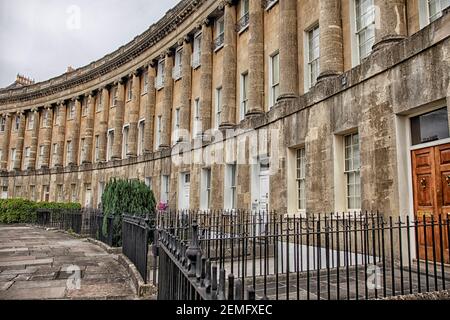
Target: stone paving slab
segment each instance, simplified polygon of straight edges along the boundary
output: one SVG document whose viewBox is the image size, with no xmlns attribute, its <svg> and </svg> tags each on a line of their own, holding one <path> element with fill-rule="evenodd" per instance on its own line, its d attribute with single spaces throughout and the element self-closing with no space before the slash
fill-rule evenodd
<svg viewBox="0 0 450 320">
<path fill-rule="evenodd" d="M 83 239 L 76 239 L 66 234 L 52 230 L 44 230 L 32 227 L 0 225 L 0 300 L 39 300 L 48 299 L 111 300 L 136 299 L 135 291 L 132 285 L 131 279 L 125 268 L 119 264 L 117 256 L 108 254 L 97 246 Z M 72 266 L 76 266 L 80 269 L 81 281 L 81 286 L 79 290 L 69 290 L 74 273 L 67 273 L 67 269 Z"/>
</svg>

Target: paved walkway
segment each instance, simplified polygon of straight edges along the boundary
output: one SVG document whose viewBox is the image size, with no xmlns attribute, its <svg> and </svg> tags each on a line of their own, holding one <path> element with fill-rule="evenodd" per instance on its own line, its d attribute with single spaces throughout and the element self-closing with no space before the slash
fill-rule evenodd
<svg viewBox="0 0 450 320">
<path fill-rule="evenodd" d="M 98 299 L 103 300 L 136 299 L 129 276 L 124 268 L 117 262 L 117 256 L 107 254 L 101 248 L 82 239 L 76 239 L 66 234 L 54 231 L 49 231 L 27 226 L 10 226 L 0 225 L 0 300 L 11 299 L 29 300 L 42 299 Z M 82 276 L 78 286 L 77 275 Z"/>
</svg>

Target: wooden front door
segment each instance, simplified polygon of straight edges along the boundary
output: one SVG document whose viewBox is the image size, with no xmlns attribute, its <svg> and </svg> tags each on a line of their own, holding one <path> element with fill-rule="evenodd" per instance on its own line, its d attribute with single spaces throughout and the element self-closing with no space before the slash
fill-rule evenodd
<svg viewBox="0 0 450 320">
<path fill-rule="evenodd" d="M 418 231 L 419 251 L 419 257 L 432 262 L 435 258 L 437 262 L 443 261 L 450 264 L 449 251 L 448 232 L 446 227 L 450 212 L 450 144 L 438 146 L 412 151 L 413 184 L 415 217 L 419 223 Z M 434 220 L 435 227 L 432 226 Z M 442 223 L 439 222 L 441 218 Z"/>
</svg>

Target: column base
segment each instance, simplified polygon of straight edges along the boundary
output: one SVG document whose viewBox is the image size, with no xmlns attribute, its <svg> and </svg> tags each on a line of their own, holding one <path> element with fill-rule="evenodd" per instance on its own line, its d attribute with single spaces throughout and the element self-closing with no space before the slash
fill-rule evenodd
<svg viewBox="0 0 450 320">
<path fill-rule="evenodd" d="M 245 118 L 249 118 L 261 115 L 265 113 L 263 110 L 259 109 L 249 110 L 245 115 Z"/>
<path fill-rule="evenodd" d="M 282 102 L 280 101 L 288 100 L 297 99 L 299 96 L 297 94 L 293 93 L 285 93 L 287 94 L 283 94 L 278 97 L 277 102 Z"/>
<path fill-rule="evenodd" d="M 223 125 L 222 123 L 219 127 L 219 130 L 224 130 L 231 129 L 235 127 L 235 124 L 225 123 Z"/>
<path fill-rule="evenodd" d="M 170 149 L 170 146 L 168 145 L 160 145 L 158 149 L 159 153 L 160 152 Z"/>
<path fill-rule="evenodd" d="M 407 37 L 405 36 L 396 35 L 394 36 L 388 36 L 383 38 L 383 39 L 376 43 L 374 45 L 372 48 L 372 52 L 375 52 L 384 48 L 390 46 L 399 42 L 405 39 Z"/>
<path fill-rule="evenodd" d="M 320 82 L 328 79 L 333 78 L 339 77 L 343 73 L 332 71 L 325 71 L 320 74 L 317 79 L 317 83 L 321 83 Z"/>
</svg>

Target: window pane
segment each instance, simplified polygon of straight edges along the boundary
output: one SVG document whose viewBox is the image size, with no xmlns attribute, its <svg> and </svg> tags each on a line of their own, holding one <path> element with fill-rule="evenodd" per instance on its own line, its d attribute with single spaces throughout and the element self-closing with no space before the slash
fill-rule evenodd
<svg viewBox="0 0 450 320">
<path fill-rule="evenodd" d="M 449 130 L 448 121 L 448 117 L 447 108 L 444 108 L 437 110 L 411 119 L 411 128 L 412 144 L 415 145 L 448 138 L 450 137 Z"/>
</svg>

